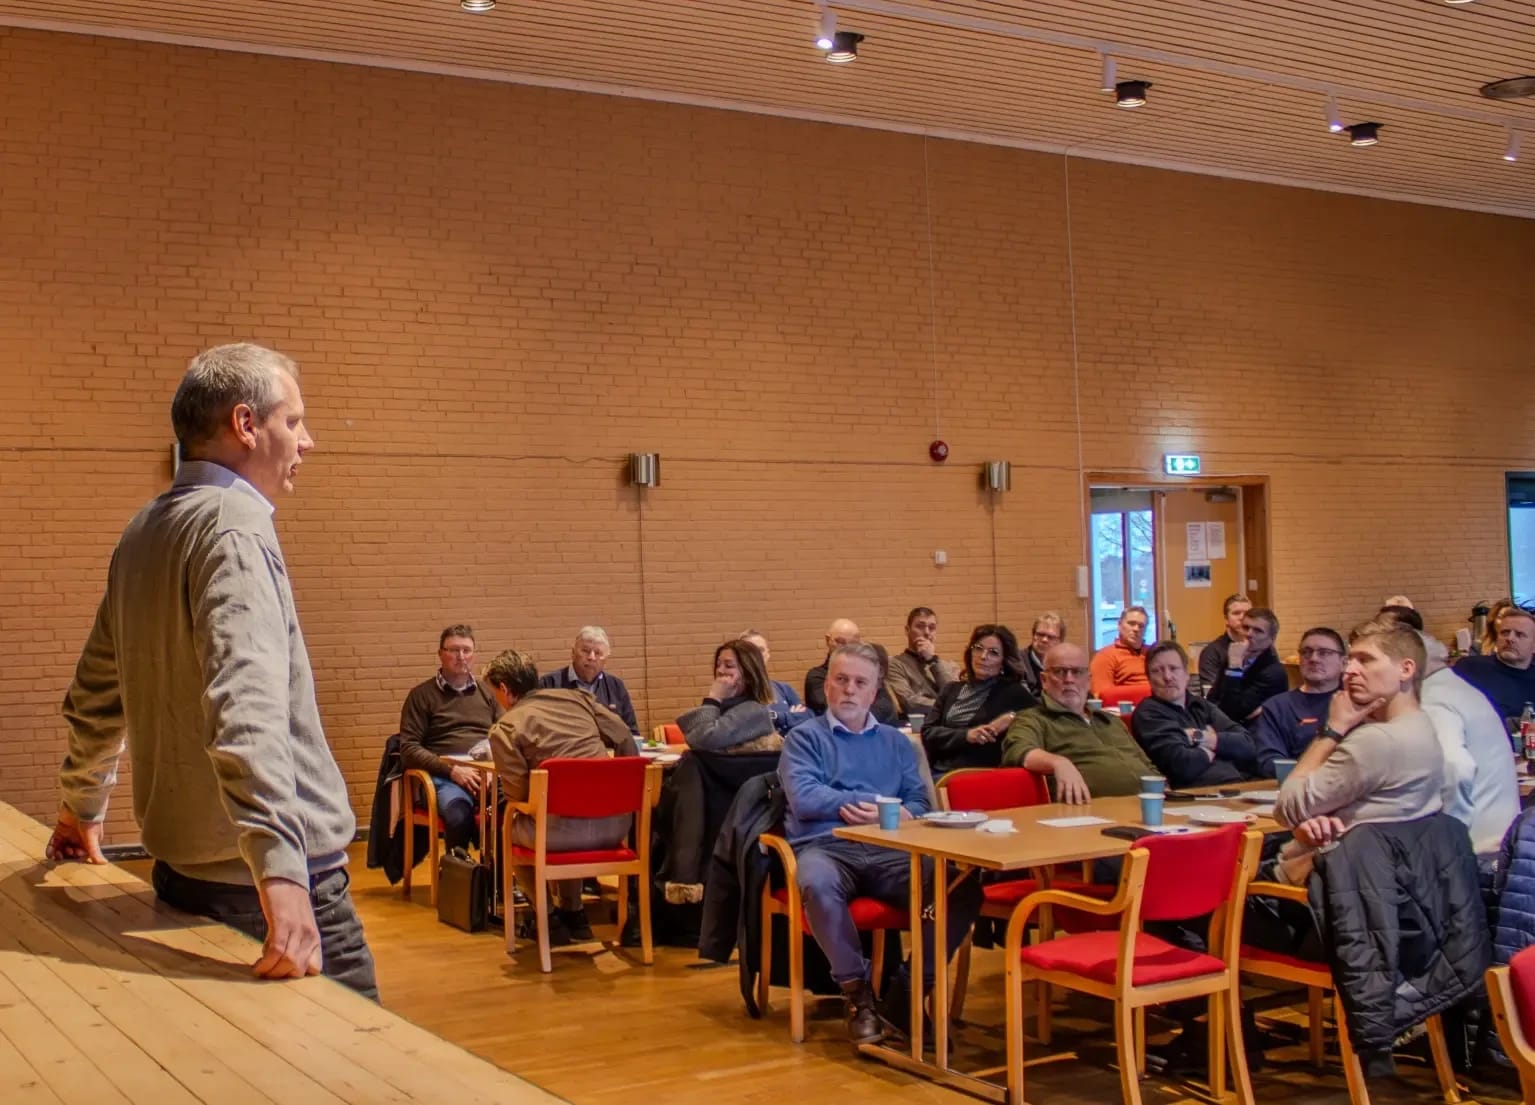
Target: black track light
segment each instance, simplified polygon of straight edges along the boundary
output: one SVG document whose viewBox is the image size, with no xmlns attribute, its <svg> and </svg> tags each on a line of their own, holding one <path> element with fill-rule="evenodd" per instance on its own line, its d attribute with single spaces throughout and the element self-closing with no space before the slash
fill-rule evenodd
<svg viewBox="0 0 1535 1105">
<path fill-rule="evenodd" d="M 856 60 L 858 56 L 858 45 L 866 37 L 860 33 L 838 30 L 832 37 L 832 45 L 826 56 L 827 61 L 834 64 L 843 64 L 850 63 Z"/>
<path fill-rule="evenodd" d="M 1117 107 L 1131 109 L 1140 107 L 1145 105 L 1147 101 L 1147 92 L 1152 86 L 1151 82 L 1138 80 L 1118 81 L 1114 86 Z"/>
<path fill-rule="evenodd" d="M 1355 147 L 1366 147 L 1376 145 L 1379 140 L 1378 131 L 1384 125 L 1377 122 L 1364 122 L 1349 125 L 1344 128 L 1349 136 L 1350 144 Z"/>
</svg>

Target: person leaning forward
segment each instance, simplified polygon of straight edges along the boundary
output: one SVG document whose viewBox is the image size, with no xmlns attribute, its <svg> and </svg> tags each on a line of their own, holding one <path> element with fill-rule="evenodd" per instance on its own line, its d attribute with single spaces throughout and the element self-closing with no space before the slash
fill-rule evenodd
<svg viewBox="0 0 1535 1105">
<path fill-rule="evenodd" d="M 1087 653 L 1079 645 L 1064 643 L 1049 650 L 1042 674 L 1042 703 L 1018 714 L 1008 731 L 1003 745 L 1002 762 L 1004 766 L 1022 766 L 1048 777 L 1056 801 L 1084 804 L 1094 797 L 1134 795 L 1140 791 L 1140 777 L 1157 771 L 1117 716 L 1086 707 L 1089 672 Z"/>
<path fill-rule="evenodd" d="M 62 707 L 70 738 L 60 773 L 61 807 L 46 853 L 50 859 L 105 863 L 99 840 L 121 753 L 126 746 L 132 767 L 134 814 L 152 858 L 156 894 L 170 905 L 226 923 L 263 942 L 253 970 L 261 978 L 292 978 L 321 972 L 376 1000 L 375 967 L 350 897 L 346 849 L 356 829 L 345 783 L 323 734 L 311 668 L 273 518 L 275 500 L 290 492 L 305 455 L 312 447 L 294 361 L 257 345 L 239 344 L 213 348 L 193 358 L 172 401 L 171 420 L 184 458 L 171 488 L 144 507 L 124 529 L 108 570 L 106 590 Z"/>
</svg>

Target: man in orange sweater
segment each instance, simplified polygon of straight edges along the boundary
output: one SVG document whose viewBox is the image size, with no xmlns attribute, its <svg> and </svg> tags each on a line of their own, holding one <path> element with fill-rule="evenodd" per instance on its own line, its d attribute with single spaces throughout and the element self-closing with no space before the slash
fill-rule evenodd
<svg viewBox="0 0 1535 1105">
<path fill-rule="evenodd" d="M 1143 642 L 1149 618 L 1146 608 L 1132 605 L 1123 612 L 1118 622 L 1118 638 L 1095 654 L 1090 662 L 1091 692 L 1095 698 L 1101 698 L 1107 688 L 1115 686 L 1149 687 L 1145 669 Z"/>
</svg>

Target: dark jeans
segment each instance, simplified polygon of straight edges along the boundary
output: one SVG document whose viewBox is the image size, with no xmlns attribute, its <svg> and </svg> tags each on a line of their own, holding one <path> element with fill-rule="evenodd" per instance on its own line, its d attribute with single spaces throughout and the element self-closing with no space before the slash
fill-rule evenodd
<svg viewBox="0 0 1535 1105">
<path fill-rule="evenodd" d="M 344 867 L 312 876 L 310 895 L 321 939 L 323 974 L 373 1000 L 378 1000 L 374 963 L 349 893 L 349 877 Z M 151 881 L 158 897 L 173 907 L 218 921 L 263 942 L 268 932 L 256 887 L 205 881 L 183 876 L 161 861 L 154 862 Z"/>
<path fill-rule="evenodd" d="M 444 826 L 444 839 L 448 847 L 466 848 L 472 843 L 477 843 L 479 835 L 479 800 L 450 779 L 433 776 L 432 781 L 436 796 L 438 815 Z"/>
<path fill-rule="evenodd" d="M 909 902 L 910 859 L 907 853 L 829 836 L 816 838 L 796 847 L 798 882 L 803 898 L 803 908 L 813 936 L 830 962 L 833 977 L 839 984 L 869 978 L 869 965 L 863 955 L 862 945 L 847 905 L 855 897 L 873 897 L 905 908 Z M 979 883 L 972 871 L 948 895 L 947 957 L 951 957 L 971 928 L 979 912 L 982 896 Z M 931 986 L 936 973 L 932 920 L 928 917 L 922 924 L 924 986 Z M 931 900 L 933 869 L 931 861 L 924 859 L 922 867 L 926 899 Z"/>
</svg>

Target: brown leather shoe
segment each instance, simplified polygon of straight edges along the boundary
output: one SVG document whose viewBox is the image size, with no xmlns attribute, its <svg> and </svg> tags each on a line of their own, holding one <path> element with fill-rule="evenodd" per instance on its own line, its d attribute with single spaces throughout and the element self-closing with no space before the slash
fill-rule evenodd
<svg viewBox="0 0 1535 1105">
<path fill-rule="evenodd" d="M 864 979 L 841 984 L 846 1006 L 847 1025 L 849 1038 L 855 1048 L 861 1044 L 878 1042 L 884 1038 L 884 1028 L 876 1007 L 876 999 L 870 984 Z"/>
</svg>

